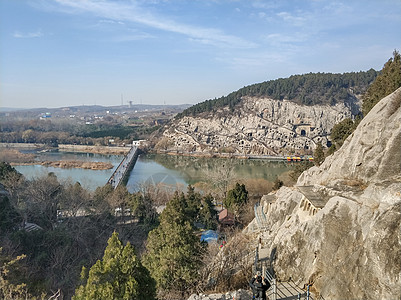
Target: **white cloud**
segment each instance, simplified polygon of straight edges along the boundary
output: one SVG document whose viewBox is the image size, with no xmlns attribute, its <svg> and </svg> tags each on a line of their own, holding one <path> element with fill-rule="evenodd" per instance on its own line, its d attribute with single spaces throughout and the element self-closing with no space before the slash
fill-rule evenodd
<svg viewBox="0 0 401 300">
<path fill-rule="evenodd" d="M 60 5 L 62 9 L 68 8 L 70 13 L 90 13 L 107 20 L 113 20 L 116 22 L 132 22 L 147 26 L 151 28 L 184 35 L 193 40 L 206 41 L 215 46 L 241 48 L 250 48 L 257 47 L 255 43 L 248 41 L 236 36 L 227 34 L 218 29 L 201 27 L 178 23 L 163 16 L 153 14 L 139 6 L 134 2 L 129 2 L 129 4 L 118 2 L 97 1 L 89 0 L 85 1 L 69 0 L 53 0 Z"/>
<path fill-rule="evenodd" d="M 308 39 L 307 35 L 303 33 L 297 32 L 296 32 L 292 34 L 274 33 L 270 34 L 265 37 L 265 40 L 270 44 L 278 45 L 287 44 L 294 44 L 304 42 Z"/>
<path fill-rule="evenodd" d="M 41 30 L 38 30 L 34 32 L 30 32 L 24 33 L 19 31 L 15 31 L 13 35 L 13 37 L 18 38 L 39 38 L 43 36 L 43 34 Z"/>
<path fill-rule="evenodd" d="M 277 13 L 276 15 L 281 18 L 285 21 L 295 26 L 301 26 L 306 22 L 307 18 L 298 16 L 295 16 L 288 12 L 279 12 L 281 13 Z"/>
<path fill-rule="evenodd" d="M 106 19 L 99 20 L 99 23 L 104 24 L 110 24 L 125 25 L 125 23 L 120 21 L 111 20 L 107 19 Z"/>
</svg>

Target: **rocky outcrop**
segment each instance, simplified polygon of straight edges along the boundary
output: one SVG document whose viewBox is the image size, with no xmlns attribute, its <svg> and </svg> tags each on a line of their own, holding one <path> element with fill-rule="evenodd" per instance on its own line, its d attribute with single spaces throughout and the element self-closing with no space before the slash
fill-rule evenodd
<svg viewBox="0 0 401 300">
<path fill-rule="evenodd" d="M 315 167 L 311 168 L 300 177 L 298 181 L 298 185 L 318 184 L 331 185 L 339 180 L 346 179 L 369 183 L 378 183 L 384 181 L 399 181 L 401 177 L 400 152 L 401 138 L 401 115 L 399 110 L 401 98 L 401 92 L 399 88 L 398 90 L 378 103 L 366 117 L 361 122 L 353 134 L 348 137 L 339 151 L 333 155 L 327 158 L 319 168 Z"/>
<path fill-rule="evenodd" d="M 263 197 L 261 203 L 267 218 L 268 230 L 259 233 L 263 246 L 269 250 L 277 247 L 277 253 L 274 267 L 279 279 L 284 280 L 291 278 L 301 285 L 310 284 L 313 292 L 321 295 L 326 299 L 399 299 L 401 295 L 401 236 L 401 145 L 400 141 L 401 129 L 401 88 L 380 101 L 362 121 L 356 130 L 345 142 L 342 148 L 326 159 L 320 167 L 313 167 L 301 175 L 296 186 L 292 188 L 284 187 L 275 193 L 275 197 Z M 255 228 L 256 218 L 247 228 Z"/>
<path fill-rule="evenodd" d="M 292 153 L 310 153 L 320 142 L 323 146 L 330 145 L 328 137 L 333 126 L 345 118 L 351 117 L 355 112 L 355 102 L 352 106 L 344 103 L 333 106 L 324 105 L 306 106 L 285 100 L 281 101 L 268 98 L 243 97 L 240 105 L 236 106 L 231 112 L 227 107 L 219 109 L 216 113 L 205 114 L 194 117 L 184 117 L 177 120 L 163 133 L 163 137 L 156 146 L 157 150 L 202 153 L 224 152 L 242 155 L 246 154 L 261 155 L 272 155 Z"/>
</svg>

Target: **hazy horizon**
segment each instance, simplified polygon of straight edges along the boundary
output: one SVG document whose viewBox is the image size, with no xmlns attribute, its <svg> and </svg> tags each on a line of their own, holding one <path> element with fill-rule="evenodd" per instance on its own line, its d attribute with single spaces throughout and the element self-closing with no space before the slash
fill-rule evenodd
<svg viewBox="0 0 401 300">
<path fill-rule="evenodd" d="M 401 40 L 401 2 L 397 0 L 319 1 L 314 0 L 296 1 L 169 1 L 161 0 L 113 1 L 45 0 L 37 1 L 19 0 L 1 0 L 0 5 L 0 107 L 17 108 L 54 108 L 86 105 L 117 106 L 131 101 L 135 104 L 164 105 L 193 104 L 225 95 L 250 84 L 312 72 L 325 72 L 338 73 L 366 71 L 372 68 L 379 71 L 395 49 L 400 50 Z"/>
</svg>

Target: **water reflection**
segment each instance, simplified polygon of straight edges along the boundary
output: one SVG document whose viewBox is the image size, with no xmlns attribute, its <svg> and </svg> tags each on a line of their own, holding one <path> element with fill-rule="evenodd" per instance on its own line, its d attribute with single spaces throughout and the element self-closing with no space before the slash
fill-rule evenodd
<svg viewBox="0 0 401 300">
<path fill-rule="evenodd" d="M 224 169 L 228 170 L 232 169 L 236 178 L 249 179 L 259 179 L 257 178 L 265 179 L 269 181 L 273 181 L 281 174 L 292 168 L 286 161 L 276 161 L 256 159 L 235 159 L 215 158 L 193 157 L 172 156 L 162 155 L 152 155 L 148 157 L 152 159 L 167 168 L 177 170 L 184 177 L 187 182 L 192 184 L 210 178 L 210 175 L 218 174 L 218 170 Z"/>
<path fill-rule="evenodd" d="M 188 184 L 195 184 L 201 182 L 209 182 L 220 176 L 225 176 L 230 172 L 230 179 L 234 181 L 248 179 L 262 179 L 272 182 L 280 175 L 292 169 L 291 165 L 283 161 L 272 161 L 256 159 L 254 160 L 211 158 L 188 157 L 157 154 L 148 154 L 144 155 L 140 155 L 135 166 L 130 175 L 127 185 L 130 192 L 138 190 L 140 186 L 145 183 L 150 184 L 161 184 L 171 187 L 180 187 L 185 189 Z M 76 160 L 109 162 L 113 164 L 113 169 L 105 170 L 67 169 L 49 167 L 38 165 L 16 166 L 16 169 L 29 179 L 45 175 L 50 172 L 54 172 L 61 182 L 63 180 L 77 181 L 90 190 L 95 190 L 96 188 L 105 184 L 122 159 L 122 155 L 110 155 L 87 153 L 65 152 L 38 153 L 37 160 L 48 160 L 52 161 L 61 160 Z"/>
<path fill-rule="evenodd" d="M 227 176 L 223 173 L 231 172 L 230 178 L 232 181 L 248 179 L 263 179 L 272 182 L 280 175 L 292 169 L 291 165 L 284 161 L 273 161 L 257 159 L 253 160 L 195 157 L 175 156 L 160 154 L 147 154 L 139 157 L 136 165 L 130 176 L 128 184 L 131 190 L 135 190 L 137 186 L 145 182 L 158 184 L 159 183 L 173 185 L 180 185 L 195 184 L 201 182 L 208 182 L 220 176 Z"/>
</svg>

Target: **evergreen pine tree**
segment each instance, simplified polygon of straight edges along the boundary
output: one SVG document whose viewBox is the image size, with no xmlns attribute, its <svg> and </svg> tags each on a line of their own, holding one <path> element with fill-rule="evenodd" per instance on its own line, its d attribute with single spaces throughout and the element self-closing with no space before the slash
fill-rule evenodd
<svg viewBox="0 0 401 300">
<path fill-rule="evenodd" d="M 217 213 L 215 209 L 214 208 L 213 201 L 213 197 L 210 195 L 206 195 L 208 196 L 203 197 L 201 203 L 198 220 L 201 224 L 205 225 L 206 229 L 216 230 L 217 226 Z"/>
<path fill-rule="evenodd" d="M 125 247 L 118 238 L 118 234 L 114 232 L 108 241 L 104 254 L 103 259 L 98 261 L 90 268 L 89 273 L 84 266 L 81 273 L 81 278 L 85 284 L 78 287 L 75 294 L 72 299 L 77 300 L 102 299 L 127 299 L 144 300 L 155 299 L 155 281 L 150 277 L 149 272 L 141 263 L 137 257 L 133 248 L 128 241 Z"/>
<path fill-rule="evenodd" d="M 227 196 L 223 201 L 223 203 L 227 208 L 231 208 L 235 210 L 242 206 L 243 204 L 247 203 L 249 198 L 248 196 L 248 192 L 244 184 L 240 184 L 237 182 L 234 188 L 228 191 Z"/>
<path fill-rule="evenodd" d="M 370 110 L 371 110 L 376 103 L 386 96 L 390 94 L 400 87 L 401 87 L 401 56 L 399 52 L 395 50 L 393 53 L 393 57 L 388 60 L 383 67 L 380 74 L 376 79 L 369 87 L 363 98 L 362 110 L 365 117 Z"/>
<path fill-rule="evenodd" d="M 322 145 L 319 142 L 314 152 L 314 161 L 315 165 L 320 166 L 324 160 L 325 158 L 325 156 Z"/>
<path fill-rule="evenodd" d="M 147 244 L 147 253 L 144 259 L 144 264 L 149 270 L 153 278 L 155 278 L 159 290 L 166 291 L 180 291 L 184 293 L 197 279 L 197 270 L 201 264 L 202 247 L 199 238 L 194 234 L 191 220 L 186 214 L 187 202 L 184 194 L 176 193 L 173 199 L 167 205 L 160 217 L 160 225 L 155 229 L 149 233 Z"/>
</svg>

